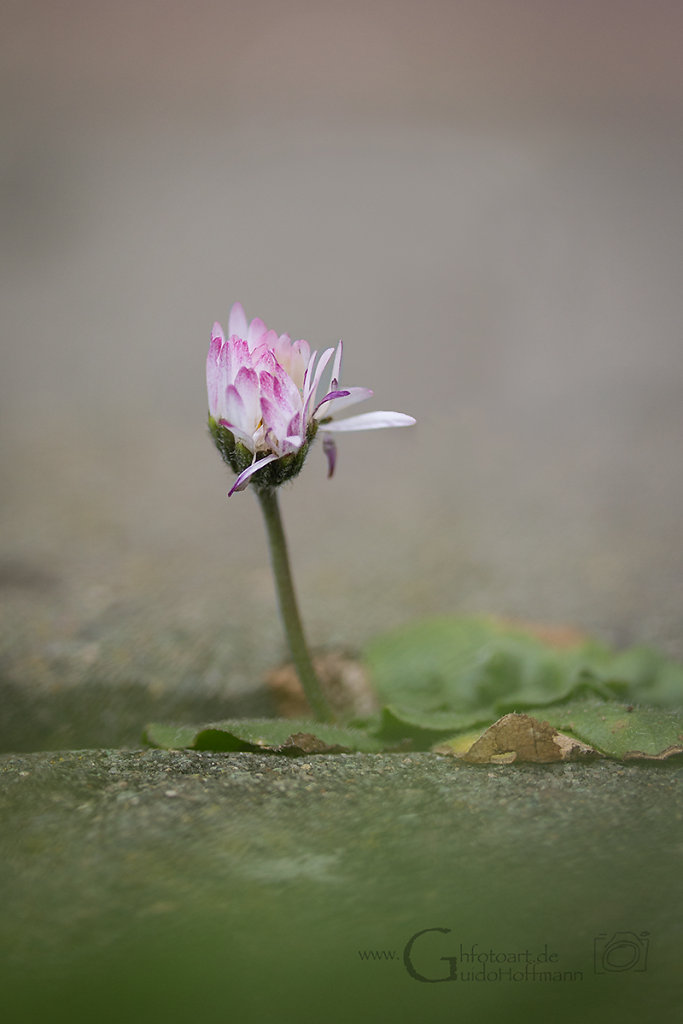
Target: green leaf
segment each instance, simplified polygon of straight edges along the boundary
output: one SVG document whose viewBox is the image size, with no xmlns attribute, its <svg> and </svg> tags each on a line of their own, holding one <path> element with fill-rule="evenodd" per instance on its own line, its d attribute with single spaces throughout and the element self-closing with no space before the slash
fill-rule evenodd
<svg viewBox="0 0 683 1024">
<path fill-rule="evenodd" d="M 610 656 L 608 651 L 591 641 L 565 650 L 554 649 L 520 629 L 487 619 L 469 618 L 439 618 L 414 624 L 373 640 L 366 649 L 365 658 L 373 683 L 382 702 L 425 712 L 447 712 L 488 717 L 492 712 L 519 705 L 520 700 L 536 704 L 566 699 L 578 685 L 605 694 L 605 684 L 596 671 L 586 676 L 586 669 L 595 669 Z"/>
<path fill-rule="evenodd" d="M 382 713 L 380 731 L 381 736 L 388 740 L 397 740 L 403 737 L 409 737 L 417 749 L 428 749 L 437 738 L 458 732 L 486 722 L 487 718 L 478 712 L 460 714 L 451 712 L 422 712 L 418 709 L 396 705 L 384 706 Z"/>
<path fill-rule="evenodd" d="M 365 662 L 381 701 L 402 719 L 415 723 L 415 716 L 457 715 L 460 729 L 510 711 L 564 702 L 582 696 L 612 700 L 630 700 L 670 707 L 683 701 L 683 667 L 655 652 L 642 648 L 616 654 L 594 641 L 580 639 L 563 646 L 552 645 L 520 627 L 481 618 L 439 618 L 413 624 L 372 640 L 365 650 Z"/>
<path fill-rule="evenodd" d="M 578 701 L 551 708 L 540 708 L 528 713 L 546 721 L 558 729 L 571 734 L 609 756 L 620 759 L 654 758 L 659 759 L 676 754 L 683 754 L 683 712 L 598 701 Z"/>
<path fill-rule="evenodd" d="M 299 756 L 323 753 L 360 752 L 379 752 L 383 745 L 368 733 L 355 729 L 307 720 L 261 719 L 233 719 L 191 727 L 177 727 L 152 723 L 145 729 L 144 740 L 151 745 L 165 749 L 188 748 L 197 750 L 271 752 Z"/>
<path fill-rule="evenodd" d="M 187 726 L 166 725 L 154 723 L 147 726 L 143 734 L 143 741 L 154 747 L 171 750 L 192 747 L 196 731 L 195 727 Z"/>
<path fill-rule="evenodd" d="M 415 749 L 429 749 L 438 740 L 489 727 L 507 713 L 526 713 L 614 757 L 660 757 L 680 746 L 681 719 L 668 711 L 683 700 L 683 666 L 645 647 L 614 653 L 602 645 L 566 631 L 552 643 L 525 628 L 485 618 L 439 618 L 416 623 L 373 640 L 366 649 L 365 662 L 383 708 L 381 718 L 344 727 L 303 720 L 231 720 L 192 727 L 151 724 L 146 730 L 146 741 L 158 747 L 234 751 L 267 751 L 293 755 L 355 751 L 374 752 L 409 741 Z"/>
<path fill-rule="evenodd" d="M 645 647 L 636 647 L 612 655 L 604 670 L 612 679 L 621 681 L 625 686 L 626 698 L 642 703 L 664 707 L 680 707 L 683 703 L 683 665 L 665 656 L 659 652 Z"/>
</svg>

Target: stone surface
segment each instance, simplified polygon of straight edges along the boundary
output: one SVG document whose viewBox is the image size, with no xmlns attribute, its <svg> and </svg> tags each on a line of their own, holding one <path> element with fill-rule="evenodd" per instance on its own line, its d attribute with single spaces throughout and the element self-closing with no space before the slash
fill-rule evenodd
<svg viewBox="0 0 683 1024">
<path fill-rule="evenodd" d="M 680 938 L 681 771 L 671 766 L 569 765 L 546 767 L 464 767 L 434 755 L 346 755 L 290 759 L 267 755 L 145 751 L 83 751 L 9 756 L 0 759 L 2 894 L 2 992 L 12 1023 L 167 1020 L 327 1022 L 469 1018 L 481 1019 L 633 1022 L 671 1016 L 680 998 L 677 951 Z M 430 928 L 413 944 L 408 973 L 403 954 L 411 937 Z M 389 953 L 389 959 L 361 959 L 369 950 Z M 473 945 L 490 960 L 470 962 Z M 439 983 L 450 971 L 453 956 L 458 979 Z M 541 962 L 527 969 L 526 951 Z M 486 980 L 471 978 L 487 966 Z"/>
</svg>

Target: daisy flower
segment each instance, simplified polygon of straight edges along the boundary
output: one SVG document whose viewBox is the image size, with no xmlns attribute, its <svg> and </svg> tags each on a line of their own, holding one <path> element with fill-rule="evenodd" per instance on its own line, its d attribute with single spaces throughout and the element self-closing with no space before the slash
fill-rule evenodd
<svg viewBox="0 0 683 1024">
<path fill-rule="evenodd" d="M 339 412 L 372 396 L 374 392 L 364 387 L 344 387 L 339 384 L 343 349 L 342 343 L 319 354 L 304 340 L 291 341 L 289 334 L 279 335 L 257 317 L 249 323 L 240 302 L 231 308 L 226 335 L 218 322 L 213 329 L 206 364 L 210 430 L 221 455 L 238 476 L 229 494 L 242 490 L 252 481 L 257 488 L 272 488 L 290 479 L 300 471 L 311 443 L 319 430 L 323 436 L 323 450 L 328 460 L 328 476 L 333 475 L 336 459 L 335 433 L 413 425 L 414 418 L 398 412 L 377 411 L 337 420 Z M 323 374 L 331 362 L 331 373 L 327 391 L 317 400 Z"/>
</svg>

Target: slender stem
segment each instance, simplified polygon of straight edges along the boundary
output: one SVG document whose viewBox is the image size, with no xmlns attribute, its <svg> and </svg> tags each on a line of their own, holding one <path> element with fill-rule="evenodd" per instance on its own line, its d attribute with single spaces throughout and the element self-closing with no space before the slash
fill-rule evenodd
<svg viewBox="0 0 683 1024">
<path fill-rule="evenodd" d="M 256 490 L 265 520 L 280 610 L 293 660 L 307 699 L 317 719 L 321 721 L 329 721 L 334 717 L 315 673 L 304 635 L 298 608 L 290 568 L 286 540 L 282 523 L 276 488 L 262 488 Z"/>
</svg>

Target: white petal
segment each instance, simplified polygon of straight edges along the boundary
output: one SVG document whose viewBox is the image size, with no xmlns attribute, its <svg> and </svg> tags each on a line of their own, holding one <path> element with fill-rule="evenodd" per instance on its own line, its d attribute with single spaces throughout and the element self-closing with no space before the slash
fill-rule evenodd
<svg viewBox="0 0 683 1024">
<path fill-rule="evenodd" d="M 304 373 L 303 386 L 303 395 L 302 400 L 304 409 L 306 407 L 310 390 L 312 370 L 317 356 L 317 350 L 314 350 L 310 355 L 306 369 Z"/>
<path fill-rule="evenodd" d="M 236 441 L 240 441 L 252 454 L 255 452 L 255 446 L 254 437 L 237 427 L 225 421 L 220 421 L 221 425 L 227 427 L 227 429 L 231 431 Z"/>
<path fill-rule="evenodd" d="M 301 448 L 302 440 L 299 435 L 289 435 L 284 439 L 283 448 L 286 452 L 292 452 L 297 451 Z"/>
<path fill-rule="evenodd" d="M 254 318 L 249 325 L 247 332 L 246 339 L 248 343 L 251 352 L 262 343 L 269 344 L 268 337 L 268 328 L 262 319 L 258 318 Z M 276 333 L 271 331 L 273 342 L 277 337 Z"/>
<path fill-rule="evenodd" d="M 248 331 L 248 325 L 246 315 L 241 303 L 237 302 L 233 304 L 229 317 L 228 330 L 228 337 L 235 335 L 246 340 Z"/>
<path fill-rule="evenodd" d="M 259 380 L 256 371 L 243 365 L 236 375 L 234 388 L 237 392 L 242 402 L 243 414 L 244 419 L 236 421 L 248 429 L 254 429 L 260 418 L 260 403 Z"/>
<path fill-rule="evenodd" d="M 416 420 L 412 417 L 402 413 L 386 411 L 376 411 L 328 423 L 322 425 L 320 429 L 326 432 L 339 432 L 407 426 L 415 424 Z"/>
<path fill-rule="evenodd" d="M 335 354 L 331 377 L 331 381 L 336 381 L 338 384 L 340 377 L 340 370 L 343 351 L 343 343 L 340 338 Z"/>
<path fill-rule="evenodd" d="M 253 474 L 269 463 L 277 459 L 278 455 L 272 454 L 255 462 L 240 474 L 229 492 L 229 497 L 237 490 L 243 490 L 252 474 Z"/>
<path fill-rule="evenodd" d="M 313 380 L 307 379 L 307 387 L 303 405 L 304 416 L 304 420 L 307 420 L 309 416 L 309 408 L 311 401 L 315 402 L 315 396 L 324 370 L 335 350 L 330 348 L 323 352 L 318 363 Z"/>
<path fill-rule="evenodd" d="M 225 385 L 224 375 L 219 364 L 222 347 L 224 343 L 222 336 L 222 331 L 218 334 L 216 328 L 220 330 L 220 326 L 215 324 L 211 342 L 207 353 L 206 372 L 209 412 L 215 418 L 219 418 L 221 414 L 220 394 Z"/>
<path fill-rule="evenodd" d="M 358 403 L 364 401 L 373 396 L 373 390 L 362 387 L 346 387 L 339 390 L 347 390 L 350 394 L 329 401 L 322 404 L 316 413 L 316 419 L 319 420 L 324 418 L 329 415 L 336 415 L 338 411 Z"/>
</svg>

